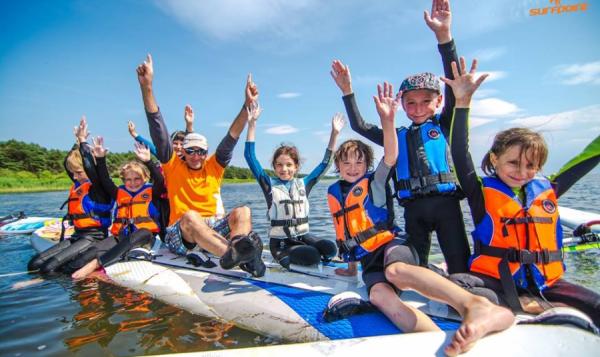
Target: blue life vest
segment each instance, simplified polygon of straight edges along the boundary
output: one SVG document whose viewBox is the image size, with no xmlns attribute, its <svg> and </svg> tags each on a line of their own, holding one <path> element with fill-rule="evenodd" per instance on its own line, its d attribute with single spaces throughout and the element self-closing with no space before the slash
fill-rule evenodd
<svg viewBox="0 0 600 357">
<path fill-rule="evenodd" d="M 402 128 L 397 131 L 399 153 L 395 171 L 394 184 L 397 199 L 400 204 L 414 198 L 439 193 L 457 193 L 457 183 L 453 170 L 453 166 L 448 143 L 443 133 L 438 121 L 439 116 L 436 115 L 433 120 L 429 120 L 420 125 L 412 125 L 408 128 Z"/>
</svg>

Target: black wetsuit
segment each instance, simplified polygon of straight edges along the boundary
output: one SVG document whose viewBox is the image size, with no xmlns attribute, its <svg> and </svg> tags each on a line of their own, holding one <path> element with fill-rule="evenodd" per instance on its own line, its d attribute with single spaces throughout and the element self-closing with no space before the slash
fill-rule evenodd
<svg viewBox="0 0 600 357">
<path fill-rule="evenodd" d="M 454 115 L 451 142 L 452 155 L 455 159 L 456 173 L 469 204 L 475 227 L 486 217 L 485 201 L 482 184 L 480 179 L 477 175 L 468 147 L 468 120 L 469 110 L 464 108 L 457 108 Z M 562 278 L 541 292 L 533 290 L 526 290 L 518 289 L 519 295 L 527 295 L 541 298 L 549 302 L 559 302 L 577 308 L 590 316 L 596 325 L 600 326 L 600 294 L 579 285 L 571 283 Z M 600 160 L 600 135 L 583 152 L 560 169 L 558 173 L 548 177 L 555 191 L 557 198 L 559 198 L 582 177 L 599 164 Z M 506 306 L 510 305 L 499 280 L 486 275 L 476 273 L 452 274 L 450 279 L 473 293 L 487 297 L 490 301 Z M 533 282 L 530 286 L 536 286 Z"/>
<path fill-rule="evenodd" d="M 79 269 L 89 262 L 107 251 L 117 243 L 113 238 L 107 238 L 108 225 L 102 228 L 76 229 L 73 235 L 68 239 L 62 241 L 45 251 L 33 257 L 28 264 L 29 270 L 39 269 L 43 273 L 49 273 L 61 270 L 68 273 Z M 94 162 L 94 158 L 89 145 L 85 142 L 80 145 L 79 150 L 83 159 L 83 166 L 86 174 L 91 183 L 91 187 L 88 193 L 88 197 L 97 204 L 112 205 L 112 199 L 109 194 L 103 190 Z M 71 173 L 66 167 L 66 157 L 64 163 L 66 172 L 74 183 L 76 181 Z"/>
<path fill-rule="evenodd" d="M 427 266 L 431 242 L 431 232 L 435 231 L 450 273 L 466 272 L 470 251 L 467 239 L 460 203 L 461 194 L 459 190 L 453 193 L 430 193 L 418 196 L 412 199 L 399 201 L 400 205 L 404 207 L 405 230 L 409 237 L 408 241 L 418 252 L 420 266 Z M 353 93 L 343 97 L 350 124 L 353 130 L 373 142 L 381 146 L 383 145 L 383 134 L 382 129 L 375 125 L 366 123 L 360 113 Z M 439 117 L 439 124 L 445 137 L 449 137 L 452 112 L 455 102 L 454 96 L 450 87 L 446 85 L 444 107 Z M 445 76 L 452 79 L 451 61 L 458 61 L 454 40 L 437 46 L 442 56 Z M 418 174 L 419 170 L 412 168 L 416 163 L 409 162 L 412 171 Z M 399 150 L 407 151 L 408 147 L 399 147 Z M 395 187 L 398 179 L 394 174 Z M 411 128 L 416 126 L 412 123 Z"/>
</svg>

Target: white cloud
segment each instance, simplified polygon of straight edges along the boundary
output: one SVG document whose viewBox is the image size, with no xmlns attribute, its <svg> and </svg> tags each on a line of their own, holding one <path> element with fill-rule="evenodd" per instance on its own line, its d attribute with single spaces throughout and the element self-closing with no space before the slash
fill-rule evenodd
<svg viewBox="0 0 600 357">
<path fill-rule="evenodd" d="M 482 89 L 481 87 L 475 92 L 474 97 L 476 99 L 489 97 L 498 93 L 499 92 L 495 89 Z"/>
<path fill-rule="evenodd" d="M 560 131 L 572 128 L 577 128 L 579 131 L 587 126 L 586 132 L 590 132 L 590 124 L 597 124 L 600 113 L 600 105 L 594 105 L 570 111 L 563 112 L 545 115 L 541 115 L 518 118 L 509 121 L 509 124 L 527 127 L 537 130 L 552 131 Z"/>
<path fill-rule="evenodd" d="M 477 51 L 472 55 L 467 58 L 477 58 L 479 63 L 484 63 L 489 62 L 504 55 L 507 51 L 506 47 L 497 47 L 493 48 L 489 48 L 483 49 Z"/>
<path fill-rule="evenodd" d="M 507 73 L 503 71 L 482 71 L 481 74 L 488 74 L 488 76 L 485 81 L 485 82 L 489 82 L 501 79 L 506 77 L 507 75 Z"/>
<path fill-rule="evenodd" d="M 289 99 L 296 98 L 302 95 L 300 94 L 302 93 L 292 92 L 285 92 L 277 95 L 278 98 L 285 99 Z"/>
<path fill-rule="evenodd" d="M 469 119 L 469 127 L 472 129 L 486 124 L 491 122 L 495 121 L 495 119 L 489 118 L 485 118 L 475 117 L 471 116 Z"/>
<path fill-rule="evenodd" d="M 274 135 L 284 135 L 294 133 L 299 131 L 300 130 L 290 125 L 281 125 L 279 126 L 274 126 L 269 128 L 265 130 L 265 134 L 266 133 Z"/>
<path fill-rule="evenodd" d="M 491 117 L 497 117 L 508 116 L 513 115 L 520 111 L 517 105 L 497 98 L 484 98 L 486 99 L 474 100 L 473 99 L 471 113 L 476 116 Z"/>
<path fill-rule="evenodd" d="M 561 83 L 569 85 L 588 84 L 593 84 L 597 85 L 600 84 L 600 61 L 581 64 L 565 65 L 556 66 L 553 70 L 554 74 L 559 77 L 562 77 Z"/>
</svg>

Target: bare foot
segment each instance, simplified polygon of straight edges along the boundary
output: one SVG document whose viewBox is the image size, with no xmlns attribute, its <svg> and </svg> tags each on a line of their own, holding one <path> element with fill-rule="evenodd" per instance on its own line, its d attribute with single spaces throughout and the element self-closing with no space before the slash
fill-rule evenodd
<svg viewBox="0 0 600 357">
<path fill-rule="evenodd" d="M 82 279 L 86 277 L 90 274 L 92 273 L 99 268 L 100 268 L 100 264 L 98 260 L 99 259 L 94 259 L 75 272 L 70 276 L 74 279 Z"/>
<path fill-rule="evenodd" d="M 510 310 L 490 303 L 487 299 L 480 297 L 474 297 L 472 302 L 467 306 L 465 314 L 462 324 L 453 336 L 452 341 L 444 350 L 448 356 L 454 356 L 469 351 L 479 339 L 493 332 L 501 331 L 510 327 L 514 322 L 514 315 Z"/>
</svg>

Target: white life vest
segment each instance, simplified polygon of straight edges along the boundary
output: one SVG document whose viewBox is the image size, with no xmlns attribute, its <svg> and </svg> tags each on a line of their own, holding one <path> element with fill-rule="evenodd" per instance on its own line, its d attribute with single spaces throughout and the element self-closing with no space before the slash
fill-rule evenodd
<svg viewBox="0 0 600 357">
<path fill-rule="evenodd" d="M 289 190 L 282 184 L 275 185 L 271 186 L 272 204 L 268 211 L 268 218 L 271 224 L 269 235 L 270 238 L 277 238 L 281 239 L 290 238 L 303 235 L 309 232 L 308 218 L 309 208 L 309 203 L 303 179 L 294 179 Z"/>
</svg>

